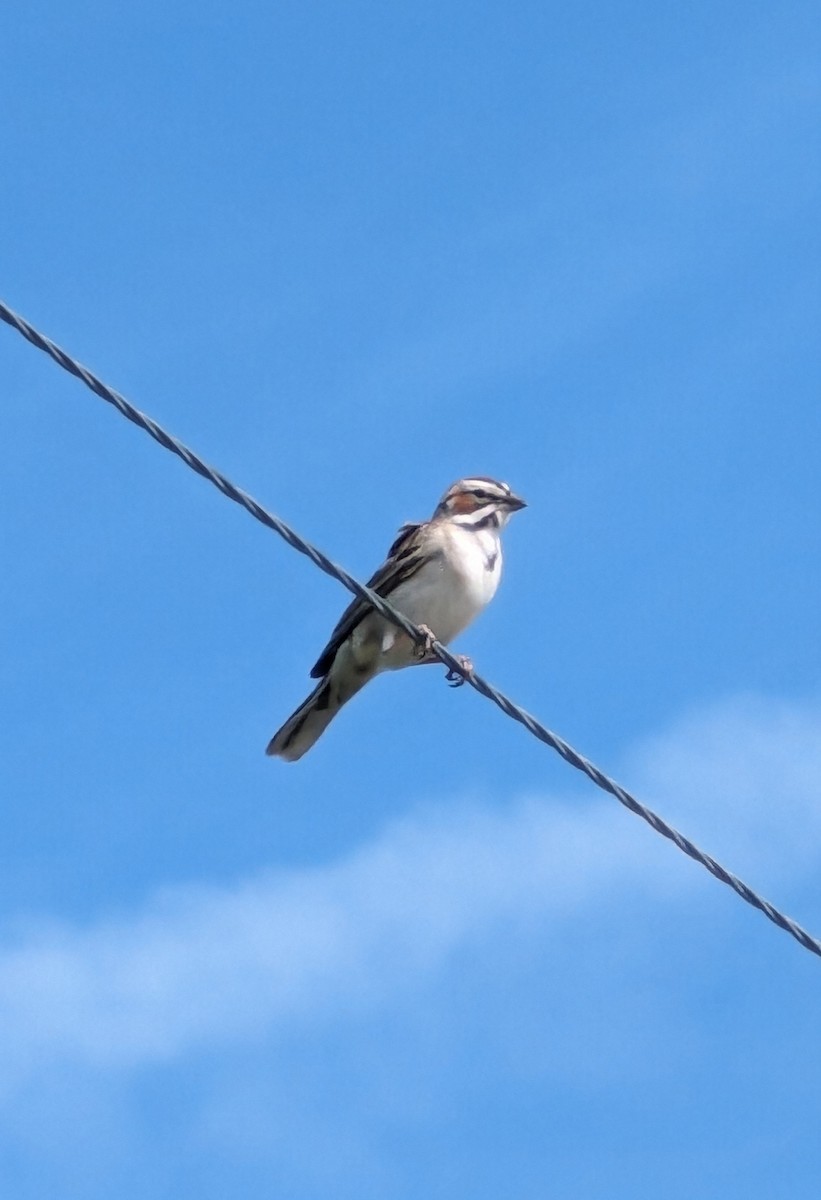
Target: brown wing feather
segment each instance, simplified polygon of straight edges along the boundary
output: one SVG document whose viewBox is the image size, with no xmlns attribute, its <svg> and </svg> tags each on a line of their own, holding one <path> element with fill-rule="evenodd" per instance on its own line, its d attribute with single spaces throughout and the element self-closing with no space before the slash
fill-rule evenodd
<svg viewBox="0 0 821 1200">
<path fill-rule="evenodd" d="M 412 576 L 421 565 L 421 561 L 414 565 L 409 562 L 416 544 L 416 535 L 424 523 L 406 523 L 400 529 L 398 535 L 388 551 L 387 559 L 368 581 L 367 586 L 383 597 L 387 596 L 399 583 Z M 371 609 L 371 605 L 357 596 L 346 609 L 332 632 L 330 639 L 310 673 L 312 678 L 321 678 L 327 674 L 340 647 Z"/>
</svg>

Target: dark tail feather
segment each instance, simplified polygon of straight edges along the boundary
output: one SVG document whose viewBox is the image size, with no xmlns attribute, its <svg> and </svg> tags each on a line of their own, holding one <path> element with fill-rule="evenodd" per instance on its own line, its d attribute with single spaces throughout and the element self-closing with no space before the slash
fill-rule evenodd
<svg viewBox="0 0 821 1200">
<path fill-rule="evenodd" d="M 344 703 L 332 687 L 330 677 L 325 677 L 298 709 L 294 712 L 270 741 L 266 750 L 267 755 L 280 757 L 287 761 L 296 761 L 309 750 L 327 727 Z"/>
</svg>

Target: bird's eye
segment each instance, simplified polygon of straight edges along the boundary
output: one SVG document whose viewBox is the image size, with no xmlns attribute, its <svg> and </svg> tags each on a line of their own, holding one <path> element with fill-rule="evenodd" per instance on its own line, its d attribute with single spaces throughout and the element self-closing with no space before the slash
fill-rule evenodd
<svg viewBox="0 0 821 1200">
<path fill-rule="evenodd" d="M 476 498 L 481 500 L 485 500 L 490 498 L 489 494 L 486 490 L 482 489 L 475 489 L 473 494 Z"/>
</svg>

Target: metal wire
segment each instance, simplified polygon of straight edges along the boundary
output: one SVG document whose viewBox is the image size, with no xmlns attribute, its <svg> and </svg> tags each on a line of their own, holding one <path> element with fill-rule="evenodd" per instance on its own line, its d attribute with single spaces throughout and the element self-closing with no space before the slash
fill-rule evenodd
<svg viewBox="0 0 821 1200">
<path fill-rule="evenodd" d="M 383 598 L 361 583 L 224 476 L 89 371 L 0 300 L 0 317 L 24 337 L 152 437 L 262 523 L 282 537 L 292 548 L 307 556 L 317 567 L 343 584 L 350 592 L 371 604 L 380 614 L 400 628 L 420 646 L 428 645 L 428 636 Z M 532 735 L 555 750 L 565 760 L 676 846 L 809 951 L 821 958 L 821 942 L 810 934 L 633 796 L 567 743 L 475 672 L 468 669 L 440 643 L 435 641 L 429 647 L 440 661 L 498 707 L 509 717 L 523 725 Z"/>
</svg>

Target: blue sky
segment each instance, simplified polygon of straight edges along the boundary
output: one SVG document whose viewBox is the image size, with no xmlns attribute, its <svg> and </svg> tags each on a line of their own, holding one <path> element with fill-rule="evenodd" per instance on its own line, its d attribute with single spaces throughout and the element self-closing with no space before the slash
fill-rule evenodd
<svg viewBox="0 0 821 1200">
<path fill-rule="evenodd" d="M 372 572 L 402 521 L 427 516 L 454 477 L 477 472 L 506 478 L 530 503 L 507 531 L 505 578 L 493 605 L 457 644 L 486 675 L 813 932 L 821 934 L 821 802 L 819 214 L 821 86 L 815 4 L 414 4 L 62 5 L 42 0 L 7 20 L 0 50 L 3 171 L 0 293 L 7 302 L 352 571 Z M 0 333 L 4 409 L 0 903 L 0 1190 L 5 1198 L 445 1198 L 817 1197 L 820 1164 L 818 962 L 470 690 L 449 691 L 439 670 L 400 673 L 366 689 L 299 765 L 265 759 L 266 740 L 309 689 L 307 674 L 347 594 L 5 327 Z"/>
</svg>

